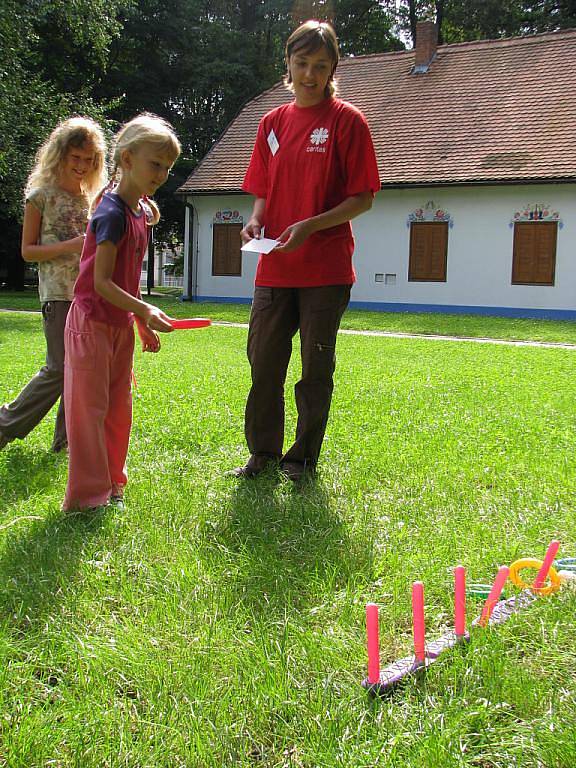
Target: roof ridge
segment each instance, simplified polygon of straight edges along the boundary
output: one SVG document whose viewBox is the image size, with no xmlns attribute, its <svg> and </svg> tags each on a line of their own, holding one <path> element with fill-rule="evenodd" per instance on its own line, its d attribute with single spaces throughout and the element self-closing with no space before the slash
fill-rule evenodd
<svg viewBox="0 0 576 768">
<path fill-rule="evenodd" d="M 220 137 L 215 140 L 216 144 L 228 129 L 244 111 L 254 104 L 265 98 L 265 97 L 285 84 L 282 78 L 264 91 L 259 93 L 242 104 L 221 133 Z"/>
<path fill-rule="evenodd" d="M 272 91 L 278 88 L 279 86 L 284 84 L 283 75 L 281 79 L 277 81 L 267 89 L 259 93 L 255 96 L 247 101 L 241 108 L 239 111 L 243 111 L 245 107 L 254 102 L 258 101 L 263 98 L 267 95 Z"/>
<path fill-rule="evenodd" d="M 449 48 L 458 48 L 487 47 L 491 46 L 506 47 L 510 47 L 516 45 L 531 45 L 550 40 L 566 37 L 576 37 L 576 28 L 565 29 L 536 33 L 531 33 L 500 38 L 494 38 L 482 40 L 462 41 L 464 42 L 446 44 L 438 47 L 439 51 Z"/>
<path fill-rule="evenodd" d="M 565 29 L 498 38 L 466 41 L 455 43 L 449 43 L 438 46 L 438 53 L 449 53 L 451 49 L 461 49 L 492 47 L 511 47 L 517 45 L 531 45 L 550 40 L 566 37 L 576 37 L 576 27 Z M 352 55 L 342 58 L 338 66 L 344 65 L 362 60 L 366 60 L 383 57 L 389 57 L 401 55 L 414 55 L 414 48 L 403 50 L 385 51 L 368 54 Z"/>
</svg>

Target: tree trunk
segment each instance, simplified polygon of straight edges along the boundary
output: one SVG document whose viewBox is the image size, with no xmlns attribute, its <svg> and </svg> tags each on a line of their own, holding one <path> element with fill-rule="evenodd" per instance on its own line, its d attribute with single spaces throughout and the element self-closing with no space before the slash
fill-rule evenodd
<svg viewBox="0 0 576 768">
<path fill-rule="evenodd" d="M 414 47 L 416 44 L 416 39 L 417 17 L 416 0 L 409 0 L 409 16 L 410 28 L 413 45 Z"/>
<path fill-rule="evenodd" d="M 438 37 L 437 41 L 438 45 L 443 45 L 443 40 L 442 27 L 444 15 L 444 0 L 435 0 L 436 14 L 436 21 L 438 32 Z"/>
</svg>

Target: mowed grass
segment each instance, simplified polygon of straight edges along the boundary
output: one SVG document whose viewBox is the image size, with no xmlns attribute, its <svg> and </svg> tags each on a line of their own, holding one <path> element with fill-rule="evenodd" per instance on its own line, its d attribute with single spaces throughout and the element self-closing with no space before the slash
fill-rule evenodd
<svg viewBox="0 0 576 768">
<path fill-rule="evenodd" d="M 171 333 L 158 356 L 137 354 L 135 406 L 126 512 L 108 511 L 90 518 L 65 518 L 59 510 L 66 478 L 66 457 L 49 454 L 53 413 L 23 442 L 14 442 L 0 454 L 0 765 L 12 768 L 46 766 L 158 768 L 242 766 L 248 768 L 373 768 L 523 767 L 570 768 L 576 764 L 575 593 L 567 589 L 536 604 L 497 629 L 474 631 L 469 645 L 448 655 L 385 701 L 371 701 L 359 685 L 366 673 L 364 606 L 368 600 L 381 604 L 381 663 L 410 653 L 410 583 L 424 580 L 429 638 L 439 636 L 452 621 L 452 566 L 465 563 L 470 581 L 491 581 L 499 565 L 525 555 L 542 556 L 548 541 L 560 537 L 564 556 L 576 555 L 575 353 L 569 350 L 344 335 L 339 338 L 336 391 L 318 481 L 297 490 L 273 473 L 254 481 L 235 482 L 223 473 L 244 460 L 243 411 L 249 380 L 243 328 L 214 327 L 200 331 Z M 39 316 L 1 313 L 0 318 L 0 400 L 9 400 L 43 361 L 43 341 Z M 296 424 L 291 389 L 298 375 L 297 358 L 291 366 L 287 391 L 288 435 Z M 483 319 L 477 321 L 477 335 L 487 336 Z"/>
<path fill-rule="evenodd" d="M 348 309 L 342 320 L 342 328 L 352 330 L 369 330 L 381 332 L 466 337 L 479 337 L 512 340 L 536 341 L 552 343 L 576 344 L 576 321 L 558 321 L 524 318 L 481 317 L 470 315 L 431 313 L 390 312 Z M 158 306 L 173 317 L 207 316 L 215 321 L 237 323 L 249 323 L 250 304 L 218 303 L 203 302 L 195 303 L 179 301 L 180 289 L 162 289 L 145 299 Z M 36 289 L 28 289 L 23 292 L 0 291 L 0 309 L 39 311 L 40 306 Z"/>
</svg>

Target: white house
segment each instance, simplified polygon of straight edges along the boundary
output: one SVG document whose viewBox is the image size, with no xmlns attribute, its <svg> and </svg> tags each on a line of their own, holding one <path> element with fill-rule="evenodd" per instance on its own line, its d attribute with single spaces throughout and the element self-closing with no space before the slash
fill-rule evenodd
<svg viewBox="0 0 576 768">
<path fill-rule="evenodd" d="M 354 259 L 358 280 L 353 289 L 351 305 L 383 310 L 457 312 L 576 319 L 576 29 L 509 39 L 436 46 L 436 26 L 430 22 L 419 24 L 417 49 L 349 58 L 340 62 L 337 72 L 340 96 L 361 108 L 371 126 L 382 184 L 371 211 L 352 222 L 357 244 Z M 257 256 L 240 252 L 239 231 L 251 212 L 252 199 L 240 190 L 261 115 L 292 98 L 281 82 L 247 104 L 179 190 L 186 203 L 184 298 L 193 300 L 250 301 Z"/>
</svg>

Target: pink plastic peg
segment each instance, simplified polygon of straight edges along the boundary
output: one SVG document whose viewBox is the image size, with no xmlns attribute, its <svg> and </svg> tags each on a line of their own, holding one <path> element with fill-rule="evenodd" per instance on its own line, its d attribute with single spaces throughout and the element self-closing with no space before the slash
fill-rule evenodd
<svg viewBox="0 0 576 768">
<path fill-rule="evenodd" d="M 378 612 L 378 605 L 369 602 L 366 606 L 366 620 L 367 640 L 368 662 L 368 683 L 375 684 L 379 682 L 380 676 L 379 651 L 379 635 Z"/>
<path fill-rule="evenodd" d="M 480 626 L 485 627 L 498 601 L 503 588 L 508 577 L 509 571 L 508 566 L 501 566 L 499 569 L 493 585 L 484 605 L 480 618 L 478 622 Z"/>
<path fill-rule="evenodd" d="M 414 637 L 414 651 L 417 664 L 425 664 L 425 629 L 424 606 L 424 586 L 422 582 L 416 581 L 412 586 L 413 633 Z"/>
<path fill-rule="evenodd" d="M 533 589 L 541 589 L 544 585 L 550 569 L 560 546 L 560 542 L 557 540 L 553 540 L 550 544 L 548 548 L 541 567 L 537 575 L 533 584 Z"/>
<path fill-rule="evenodd" d="M 455 592 L 454 606 L 455 618 L 455 633 L 458 638 L 462 638 L 465 634 L 466 628 L 466 572 L 464 566 L 458 565 L 454 570 Z"/>
</svg>

